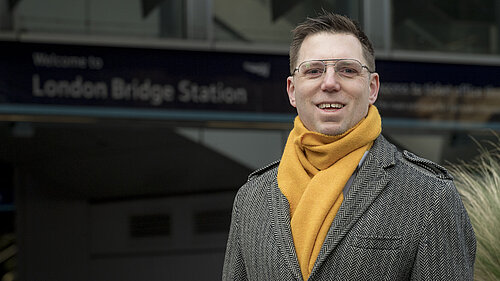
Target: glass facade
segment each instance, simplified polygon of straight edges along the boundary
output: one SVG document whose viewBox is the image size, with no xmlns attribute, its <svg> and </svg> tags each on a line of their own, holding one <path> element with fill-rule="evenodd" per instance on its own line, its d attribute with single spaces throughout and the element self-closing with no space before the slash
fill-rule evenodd
<svg viewBox="0 0 500 281">
<path fill-rule="evenodd" d="M 174 0 L 170 1 L 152 0 L 108 0 L 104 1 L 88 0 L 49 0 L 45 1 L 27 0 L 10 1 L 0 0 L 0 29 L 2 33 L 29 34 L 64 34 L 135 38 L 200 40 L 211 42 L 234 42 L 258 44 L 274 44 L 288 46 L 291 28 L 308 16 L 313 16 L 323 9 L 347 15 L 359 21 L 375 44 L 376 49 L 388 52 L 399 50 L 422 52 L 434 51 L 443 52 L 481 54 L 496 54 L 500 52 L 499 41 L 500 3 L 494 0 L 460 1 L 448 0 L 407 1 L 371 0 L 319 0 L 241 0 L 237 1 L 225 0 Z"/>
</svg>

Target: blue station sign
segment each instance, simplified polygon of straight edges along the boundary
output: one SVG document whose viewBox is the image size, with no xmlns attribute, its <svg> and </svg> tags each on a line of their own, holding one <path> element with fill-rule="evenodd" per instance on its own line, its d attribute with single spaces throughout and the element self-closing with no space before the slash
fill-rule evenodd
<svg viewBox="0 0 500 281">
<path fill-rule="evenodd" d="M 286 78 L 289 74 L 288 57 L 284 55 L 256 54 L 237 52 L 97 46 L 0 41 L 0 47 L 4 50 L 0 54 L 0 114 L 30 114 L 159 119 L 197 121 L 217 120 L 230 121 L 291 122 L 296 113 L 289 104 L 286 91 Z M 423 127 L 460 129 L 467 128 L 489 128 L 500 129 L 500 66 L 422 62 L 378 59 L 376 71 L 380 74 L 381 88 L 376 104 L 381 112 L 385 126 Z"/>
</svg>

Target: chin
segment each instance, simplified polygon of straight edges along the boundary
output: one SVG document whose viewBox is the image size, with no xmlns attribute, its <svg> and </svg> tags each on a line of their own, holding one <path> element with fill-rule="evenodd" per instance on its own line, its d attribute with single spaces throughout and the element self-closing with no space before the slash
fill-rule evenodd
<svg viewBox="0 0 500 281">
<path fill-rule="evenodd" d="M 321 129 L 317 131 L 322 134 L 327 135 L 333 136 L 342 134 L 347 130 L 345 130 L 342 128 L 337 126 L 335 127 L 327 127 L 319 128 Z"/>
</svg>

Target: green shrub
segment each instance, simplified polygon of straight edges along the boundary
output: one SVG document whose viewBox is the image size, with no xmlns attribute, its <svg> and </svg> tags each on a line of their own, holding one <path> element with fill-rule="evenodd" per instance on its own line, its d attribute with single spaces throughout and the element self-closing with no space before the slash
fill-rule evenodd
<svg viewBox="0 0 500 281">
<path fill-rule="evenodd" d="M 479 144 L 479 155 L 472 160 L 449 166 L 450 171 L 454 177 L 457 188 L 462 197 L 463 202 L 467 210 L 476 235 L 477 243 L 477 248 L 475 266 L 475 276 L 474 280 L 487 281 L 496 281 L 500 280 L 500 144 L 492 144 L 490 149 Z"/>
</svg>

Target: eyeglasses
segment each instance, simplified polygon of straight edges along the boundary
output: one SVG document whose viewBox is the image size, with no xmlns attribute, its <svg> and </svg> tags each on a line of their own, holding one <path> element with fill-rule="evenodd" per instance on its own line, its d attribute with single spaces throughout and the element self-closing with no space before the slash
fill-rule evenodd
<svg viewBox="0 0 500 281">
<path fill-rule="evenodd" d="M 328 65 L 333 65 L 335 73 L 344 78 L 354 78 L 362 74 L 363 69 L 367 69 L 369 73 L 375 73 L 372 71 L 365 65 L 364 65 L 359 61 L 355 59 L 327 59 L 325 60 L 310 60 L 302 62 L 297 68 L 295 68 L 292 74 L 293 76 L 297 72 L 300 76 L 309 79 L 313 79 L 321 77 L 326 71 Z"/>
</svg>

